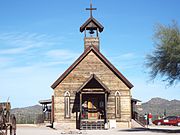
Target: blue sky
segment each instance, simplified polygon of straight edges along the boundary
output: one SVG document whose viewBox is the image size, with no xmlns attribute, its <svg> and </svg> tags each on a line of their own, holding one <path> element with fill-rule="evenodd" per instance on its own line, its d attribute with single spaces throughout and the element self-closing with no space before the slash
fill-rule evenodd
<svg viewBox="0 0 180 135">
<path fill-rule="evenodd" d="M 6 101 L 9 96 L 13 108 L 33 105 L 38 103 L 40 99 L 50 98 L 53 91 L 50 87 L 53 82 L 78 58 L 83 51 L 83 33 L 79 33 L 79 27 L 89 18 L 89 12 L 84 9 L 89 7 L 89 0 L 15 0 L 1 0 L 0 3 L 0 73 L 0 101 Z M 152 52 L 154 48 L 152 37 L 155 23 L 170 24 L 173 19 L 180 23 L 180 0 L 110 0 L 112 1 L 104 0 L 93 0 L 93 4 L 98 10 L 93 12 L 93 16 L 105 27 L 104 31 L 100 34 L 101 42 L 101 51 L 115 66 L 134 86 L 132 90 L 132 96 L 141 100 L 144 102 L 147 101 L 153 97 L 162 97 L 170 100 L 175 99 L 180 99 L 179 90 L 180 86 L 166 87 L 166 83 L 161 81 L 161 78 L 157 79 L 153 82 L 150 82 L 148 76 L 147 69 L 144 65 L 146 55 Z"/>
</svg>

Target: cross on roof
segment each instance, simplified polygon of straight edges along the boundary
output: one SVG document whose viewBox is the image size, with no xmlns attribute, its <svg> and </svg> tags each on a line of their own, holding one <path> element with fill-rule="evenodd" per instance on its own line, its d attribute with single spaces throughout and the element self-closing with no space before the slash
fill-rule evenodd
<svg viewBox="0 0 180 135">
<path fill-rule="evenodd" d="M 91 0 L 90 4 L 90 8 L 86 8 L 86 10 L 90 10 L 90 17 L 92 17 L 92 12 L 93 10 L 97 10 L 97 8 L 93 8 L 92 5 L 92 0 Z"/>
</svg>

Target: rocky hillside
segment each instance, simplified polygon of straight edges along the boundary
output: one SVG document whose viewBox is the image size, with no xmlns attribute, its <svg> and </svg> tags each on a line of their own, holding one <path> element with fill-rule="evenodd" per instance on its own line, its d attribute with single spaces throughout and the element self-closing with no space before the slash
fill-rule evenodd
<svg viewBox="0 0 180 135">
<path fill-rule="evenodd" d="M 10 111 L 12 112 L 10 113 L 15 114 L 17 121 L 17 123 L 23 124 L 27 124 L 40 123 L 42 120 L 42 107 L 39 105 L 34 105 L 36 106 L 32 106 L 21 108 L 15 108 Z"/>
<path fill-rule="evenodd" d="M 180 100 L 172 100 L 170 101 L 165 99 L 159 98 L 153 98 L 147 102 L 143 103 L 142 104 L 142 108 L 143 110 L 139 113 L 144 114 L 150 112 L 154 115 L 163 115 L 165 112 L 167 116 L 168 115 L 179 115 L 180 117 Z"/>
</svg>

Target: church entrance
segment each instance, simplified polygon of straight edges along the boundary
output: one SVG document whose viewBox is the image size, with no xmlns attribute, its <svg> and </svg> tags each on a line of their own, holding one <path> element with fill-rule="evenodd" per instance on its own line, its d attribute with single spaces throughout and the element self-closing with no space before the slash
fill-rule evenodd
<svg viewBox="0 0 180 135">
<path fill-rule="evenodd" d="M 82 100 L 81 111 L 80 116 L 81 114 L 80 121 L 80 128 L 83 129 L 104 129 L 104 126 L 106 121 L 106 117 L 105 100 L 105 93 L 103 94 L 101 93 L 97 94 L 99 93 L 90 94 L 82 93 Z"/>
<path fill-rule="evenodd" d="M 80 129 L 104 129 L 104 126 L 107 122 L 106 118 L 107 98 L 109 92 L 108 88 L 104 85 L 96 75 L 92 74 L 87 80 L 79 89 L 77 92 L 79 95 L 79 111 L 80 109 L 79 118 L 78 116 L 79 120 Z"/>
<path fill-rule="evenodd" d="M 104 115 L 105 109 L 105 102 L 104 104 L 105 99 L 103 98 L 105 98 L 103 94 L 83 94 L 82 97 L 82 114 L 81 119 L 85 119 L 94 120 L 104 119 L 105 117 L 105 113 Z"/>
</svg>

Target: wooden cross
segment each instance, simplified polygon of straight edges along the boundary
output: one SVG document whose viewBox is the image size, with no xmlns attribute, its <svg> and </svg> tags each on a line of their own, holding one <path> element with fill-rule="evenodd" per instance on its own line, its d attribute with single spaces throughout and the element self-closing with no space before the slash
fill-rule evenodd
<svg viewBox="0 0 180 135">
<path fill-rule="evenodd" d="M 86 8 L 86 10 L 90 10 L 90 15 L 92 18 L 92 12 L 93 10 L 97 10 L 97 8 L 93 8 L 92 5 L 92 0 L 91 0 L 90 7 L 91 8 Z"/>
</svg>

